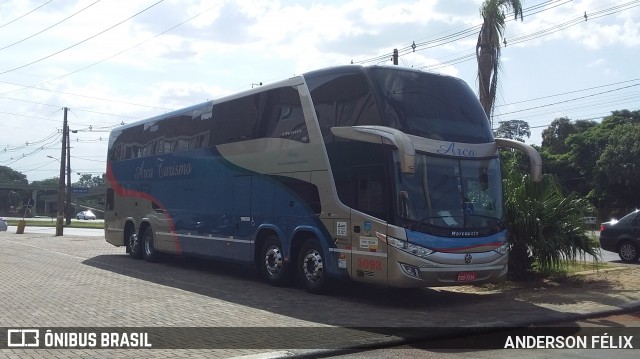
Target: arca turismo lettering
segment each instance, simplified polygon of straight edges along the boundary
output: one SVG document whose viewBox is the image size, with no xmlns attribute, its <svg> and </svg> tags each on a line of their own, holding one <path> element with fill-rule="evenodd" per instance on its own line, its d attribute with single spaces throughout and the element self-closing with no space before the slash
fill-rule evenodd
<svg viewBox="0 0 640 359">
<path fill-rule="evenodd" d="M 185 163 L 169 162 L 159 158 L 156 163 L 157 176 L 158 178 L 173 177 L 186 176 L 191 174 L 193 170 L 191 163 Z M 145 166 L 144 160 L 140 165 L 135 168 L 134 175 L 134 179 L 138 180 L 145 179 L 153 179 L 156 175 L 156 171 L 154 171 L 154 167 Z"/>
<path fill-rule="evenodd" d="M 173 162 L 170 164 L 165 163 L 164 159 L 158 159 L 157 164 L 158 174 L 159 178 L 170 177 L 186 176 L 192 174 L 192 167 L 191 163 L 179 163 Z"/>
<path fill-rule="evenodd" d="M 145 168 L 145 162 L 143 161 L 139 166 L 135 168 L 134 178 L 137 180 L 138 179 L 151 179 L 154 177 L 154 173 L 153 168 L 149 167 L 150 168 Z"/>
<path fill-rule="evenodd" d="M 469 148 L 465 148 L 457 146 L 452 142 L 449 144 L 444 144 L 440 145 L 438 150 L 436 151 L 438 154 L 451 155 L 465 157 L 476 157 L 476 150 Z"/>
</svg>

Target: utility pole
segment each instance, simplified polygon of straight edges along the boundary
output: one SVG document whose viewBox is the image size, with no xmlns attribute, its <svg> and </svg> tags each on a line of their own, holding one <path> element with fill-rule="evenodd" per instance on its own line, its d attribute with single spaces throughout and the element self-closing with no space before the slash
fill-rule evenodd
<svg viewBox="0 0 640 359">
<path fill-rule="evenodd" d="M 66 141 L 67 149 L 67 159 L 66 164 L 67 166 L 66 171 L 67 175 L 66 200 L 65 210 L 66 216 L 66 225 L 71 225 L 71 179 L 70 156 L 70 131 L 68 123 L 66 129 L 67 143 Z"/>
<path fill-rule="evenodd" d="M 398 65 L 398 51 L 399 50 L 395 49 L 393 51 L 393 55 L 392 62 L 393 60 L 393 65 Z"/>
<path fill-rule="evenodd" d="M 56 225 L 56 236 L 63 236 L 64 204 L 65 178 L 65 167 L 67 140 L 67 113 L 68 109 L 64 106 L 64 115 L 61 146 L 60 172 L 59 176 L 58 193 L 58 201 L 57 208 L 58 206 Z"/>
</svg>

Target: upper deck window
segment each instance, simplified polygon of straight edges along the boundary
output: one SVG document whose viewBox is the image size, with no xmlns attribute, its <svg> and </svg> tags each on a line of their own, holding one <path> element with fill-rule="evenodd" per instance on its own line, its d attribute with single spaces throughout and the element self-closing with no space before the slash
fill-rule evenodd
<svg viewBox="0 0 640 359">
<path fill-rule="evenodd" d="M 406 133 L 418 136 L 447 141 L 470 143 L 484 143 L 493 141 L 493 137 L 488 120 L 476 96 L 465 82 L 456 78 L 415 71 L 392 68 L 375 67 L 368 70 L 377 92 L 381 100 L 386 126 L 397 128 Z"/>
<path fill-rule="evenodd" d="M 384 125 L 379 113 L 371 86 L 364 73 L 358 69 L 350 69 L 342 72 L 328 71 L 308 74 L 306 78 L 314 105 L 322 134 L 326 142 L 333 140 L 330 127 L 368 125 Z"/>
</svg>

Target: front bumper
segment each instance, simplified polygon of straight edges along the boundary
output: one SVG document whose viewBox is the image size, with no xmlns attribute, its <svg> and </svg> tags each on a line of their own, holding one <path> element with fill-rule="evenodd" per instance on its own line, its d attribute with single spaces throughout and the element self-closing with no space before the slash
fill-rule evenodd
<svg viewBox="0 0 640 359">
<path fill-rule="evenodd" d="M 505 280 L 508 272 L 508 254 L 502 255 L 494 251 L 475 253 L 445 253 L 435 252 L 424 259 L 389 246 L 388 267 L 388 279 L 391 286 L 404 288 L 419 287 L 428 287 L 462 285 L 488 283 L 497 283 Z"/>
</svg>

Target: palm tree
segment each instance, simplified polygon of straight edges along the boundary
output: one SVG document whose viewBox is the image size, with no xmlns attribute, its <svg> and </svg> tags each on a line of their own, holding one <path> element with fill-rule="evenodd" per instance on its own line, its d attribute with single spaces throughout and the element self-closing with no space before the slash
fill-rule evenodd
<svg viewBox="0 0 640 359">
<path fill-rule="evenodd" d="M 483 23 L 478 38 L 476 49 L 476 54 L 478 66 L 479 98 L 487 116 L 490 121 L 495 101 L 498 77 L 498 70 L 500 65 L 501 43 L 505 27 L 505 10 L 513 10 L 516 21 L 519 16 L 522 21 L 522 4 L 520 0 L 485 0 L 480 8 L 483 19 Z"/>
</svg>

